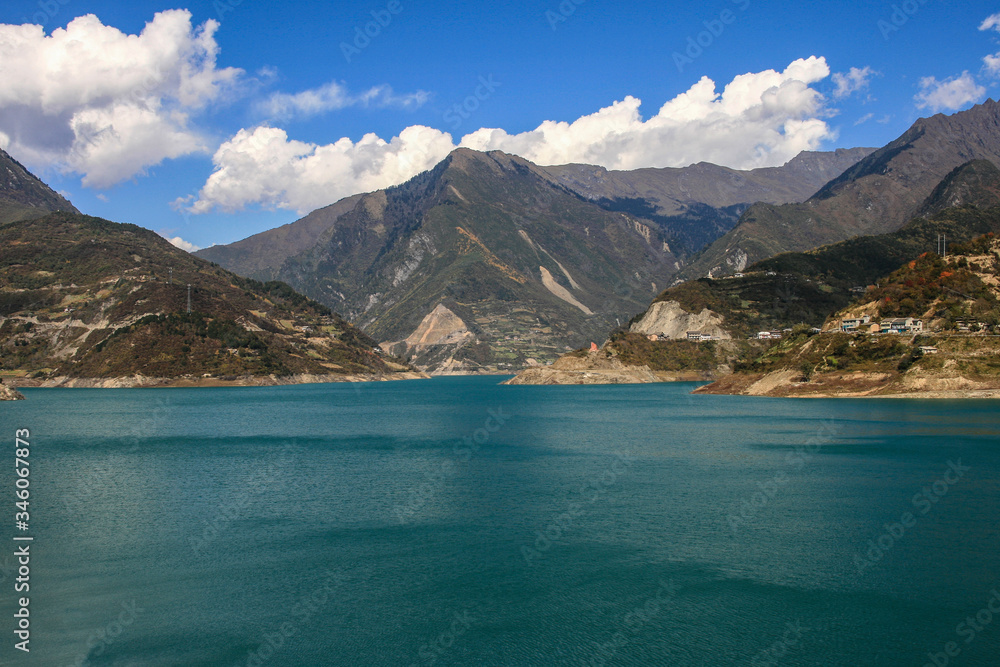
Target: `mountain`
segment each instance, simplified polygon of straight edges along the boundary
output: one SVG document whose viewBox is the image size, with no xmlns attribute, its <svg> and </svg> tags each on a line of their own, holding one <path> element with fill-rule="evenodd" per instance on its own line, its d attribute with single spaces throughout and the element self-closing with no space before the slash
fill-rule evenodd
<svg viewBox="0 0 1000 667">
<path fill-rule="evenodd" d="M 869 155 L 828 183 L 804 203 L 777 205 L 761 203 L 750 207 L 742 216 L 737 226 L 707 248 L 685 268 L 680 277 L 718 276 L 741 271 L 750 264 L 782 252 L 803 250 L 861 235 L 885 233 L 899 228 L 914 216 L 923 213 L 922 205 L 953 169 L 971 160 L 982 159 L 1000 165 L 1000 103 L 989 100 L 966 111 L 947 116 L 941 114 L 919 120 L 899 138 Z"/>
<path fill-rule="evenodd" d="M 425 368 L 440 371 L 496 370 L 514 368 L 556 358 L 562 352 L 598 339 L 644 306 L 675 274 L 689 250 L 725 231 L 711 226 L 730 208 L 741 210 L 760 196 L 775 201 L 806 197 L 830 177 L 866 154 L 867 149 L 803 155 L 780 168 L 743 172 L 702 164 L 688 168 L 612 172 L 583 165 L 540 167 L 514 155 L 458 149 L 438 166 L 400 186 L 342 200 L 293 223 L 226 246 L 215 246 L 196 253 L 235 272 L 263 280 L 282 279 L 315 299 L 341 311 L 383 343 L 383 347 Z"/>
<path fill-rule="evenodd" d="M 263 283 L 241 277 L 176 248 L 156 233 L 131 224 L 121 224 L 73 213 L 62 212 L 0 226 L 0 372 L 23 385 L 32 383 L 50 386 L 126 386 L 160 384 L 277 384 L 298 381 L 329 381 L 366 378 L 415 377 L 412 370 L 378 349 L 375 342 L 325 307 L 278 282 Z"/>
<path fill-rule="evenodd" d="M 986 161 L 971 161 L 950 173 L 921 208 L 939 211 L 929 218 L 915 218 L 901 229 L 888 234 L 859 237 L 800 253 L 785 253 L 753 265 L 738 277 L 690 280 L 668 288 L 647 309 L 614 334 L 598 355 L 580 350 L 565 356 L 549 367 L 524 371 L 511 384 L 577 383 L 582 377 L 589 383 L 625 381 L 608 372 L 607 359 L 630 365 L 633 382 L 650 382 L 648 371 L 676 373 L 690 371 L 719 375 L 729 372 L 728 367 L 741 359 L 756 358 L 763 346 L 746 340 L 760 331 L 807 331 L 820 328 L 833 312 L 844 308 L 861 296 L 879 288 L 875 286 L 901 265 L 937 248 L 941 235 L 959 247 L 984 234 L 1000 234 L 1000 169 Z M 696 343 L 687 340 L 689 331 L 696 331 L 718 341 Z M 964 204 L 954 208 L 942 208 L 947 203 Z M 658 340 L 647 340 L 653 334 Z"/>
<path fill-rule="evenodd" d="M 697 393 L 712 393 L 781 396 L 850 396 L 903 395 L 952 398 L 1000 397 L 1000 341 L 987 333 L 997 333 L 1000 322 L 1000 241 L 995 234 L 987 234 L 967 243 L 954 244 L 946 258 L 929 252 L 907 263 L 846 308 L 834 313 L 819 334 L 806 330 L 784 340 L 764 354 L 740 364 L 735 373 L 700 389 Z M 864 323 L 854 331 L 841 331 L 849 321 Z M 886 323 L 899 328 L 900 333 L 888 333 Z"/>
<path fill-rule="evenodd" d="M 6 152 L 0 149 L 0 225 L 15 221 L 41 217 L 54 211 L 79 212 L 72 204 L 28 171 Z"/>
<path fill-rule="evenodd" d="M 608 210 L 621 211 L 657 222 L 666 235 L 687 253 L 694 253 L 734 227 L 745 210 L 756 201 L 777 204 L 801 202 L 817 192 L 822 186 L 873 152 L 875 148 L 852 148 L 826 152 L 803 152 L 782 166 L 747 170 L 738 170 L 703 162 L 681 168 L 645 168 L 628 171 L 611 171 L 599 166 L 576 164 L 540 168 L 557 183 Z"/>
<path fill-rule="evenodd" d="M 626 319 L 666 284 L 680 262 L 656 224 L 621 212 L 606 211 L 554 183 L 548 174 L 526 160 L 499 152 L 483 153 L 459 148 L 433 169 L 401 185 L 361 196 L 351 210 L 340 213 L 314 246 L 284 260 L 280 267 L 265 274 L 285 280 L 306 294 L 343 312 L 388 348 L 423 367 L 455 371 L 517 367 L 550 358 L 602 336 L 622 318 Z M 226 249 L 209 248 L 198 256 L 227 262 Z M 261 237 L 235 244 L 242 250 L 266 242 Z M 238 271 L 242 264 L 227 264 Z"/>
</svg>

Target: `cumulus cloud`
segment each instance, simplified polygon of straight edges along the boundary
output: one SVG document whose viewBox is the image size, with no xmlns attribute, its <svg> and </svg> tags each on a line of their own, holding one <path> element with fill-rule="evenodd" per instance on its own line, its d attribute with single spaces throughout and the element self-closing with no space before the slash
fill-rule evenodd
<svg viewBox="0 0 1000 667">
<path fill-rule="evenodd" d="M 833 73 L 832 80 L 836 87 L 833 93 L 833 97 L 837 99 L 841 99 L 849 96 L 854 93 L 867 88 L 872 77 L 876 74 L 869 66 L 862 68 L 851 67 L 847 73 Z"/>
<path fill-rule="evenodd" d="M 182 237 L 176 236 L 171 238 L 164 236 L 173 246 L 190 253 L 192 253 L 200 249 L 200 247 L 181 238 Z"/>
<path fill-rule="evenodd" d="M 984 87 L 977 85 L 973 77 L 966 71 L 959 75 L 940 81 L 932 76 L 920 78 L 920 92 L 914 97 L 917 107 L 921 109 L 928 109 L 934 112 L 959 110 L 969 104 L 979 102 L 985 95 L 987 91 Z"/>
<path fill-rule="evenodd" d="M 988 74 L 995 76 L 1000 75 L 1000 53 L 988 55 L 983 58 L 984 68 Z M 979 31 L 995 31 L 1000 32 L 1000 13 L 996 13 L 986 18 L 979 27 Z"/>
<path fill-rule="evenodd" d="M 986 18 L 979 27 L 980 31 L 994 30 L 1000 33 L 1000 13 L 995 13 Z"/>
<path fill-rule="evenodd" d="M 396 184 L 432 167 L 455 148 L 450 135 L 428 127 L 411 125 L 388 143 L 371 133 L 355 143 L 346 137 L 326 146 L 291 140 L 283 129 L 263 126 L 251 130 L 243 129 L 219 148 L 213 158 L 215 169 L 196 198 L 191 197 L 176 201 L 174 206 L 196 213 L 205 213 L 215 208 L 227 211 L 236 211 L 252 203 L 307 212 L 352 194 L 374 190 Z"/>
<path fill-rule="evenodd" d="M 823 96 L 810 85 L 831 75 L 824 58 L 814 57 L 793 61 L 784 71 L 769 70 L 737 76 L 718 93 L 716 83 L 705 76 L 687 91 L 664 103 L 656 114 L 645 121 L 639 113 L 640 100 L 631 96 L 572 122 L 545 121 L 534 130 L 512 135 L 498 128 L 482 128 L 463 137 L 458 145 L 480 150 L 502 150 L 544 165 L 584 162 L 614 169 L 683 166 L 703 160 L 737 168 L 780 165 L 804 150 L 815 150 L 823 140 L 832 138 Z M 410 126 L 388 142 L 370 133 L 354 144 L 347 137 L 327 146 L 290 140 L 283 129 L 268 126 L 242 130 L 219 148 L 213 157 L 214 171 L 198 195 L 178 200 L 175 205 L 197 214 L 216 209 L 234 211 L 253 204 L 306 212 L 348 195 L 395 185 L 433 166 L 456 147 L 450 134 L 422 126 Z"/>
<path fill-rule="evenodd" d="M 94 15 L 79 17 L 47 36 L 41 25 L 0 25 L 0 129 L 8 148 L 30 165 L 59 165 L 63 171 L 82 174 L 85 186 L 107 187 L 141 173 L 147 168 L 168 159 L 208 149 L 204 138 L 191 125 L 190 116 L 222 98 L 237 82 L 243 71 L 233 68 L 216 68 L 218 49 L 214 36 L 219 24 L 211 20 L 198 27 L 192 26 L 191 13 L 183 9 L 158 12 L 139 35 L 128 35 L 103 23 Z"/>
<path fill-rule="evenodd" d="M 396 94 L 391 87 L 385 85 L 373 87 L 359 94 L 352 94 L 344 85 L 337 82 L 331 82 L 323 86 L 293 94 L 283 93 L 275 93 L 258 105 L 258 112 L 276 120 L 286 120 L 296 117 L 309 117 L 332 111 L 354 106 L 363 107 L 415 109 L 423 105 L 429 98 L 429 93 L 421 90 L 407 94 Z"/>
</svg>

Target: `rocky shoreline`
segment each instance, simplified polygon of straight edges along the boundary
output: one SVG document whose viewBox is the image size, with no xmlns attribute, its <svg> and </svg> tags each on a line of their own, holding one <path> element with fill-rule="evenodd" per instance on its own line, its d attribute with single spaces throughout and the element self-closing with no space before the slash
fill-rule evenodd
<svg viewBox="0 0 1000 667">
<path fill-rule="evenodd" d="M 4 384 L 0 383 L 0 400 L 24 400 L 25 397 L 15 389 Z"/>
<path fill-rule="evenodd" d="M 516 385 L 593 385 L 616 384 L 639 384 L 682 381 L 709 381 L 715 378 L 710 373 L 695 371 L 654 371 L 645 365 L 641 366 L 627 365 L 617 359 L 605 357 L 598 352 L 592 352 L 583 358 L 565 355 L 549 366 L 528 368 L 501 384 Z"/>
<path fill-rule="evenodd" d="M 961 399 L 1000 398 L 1000 378 L 972 378 L 959 375 L 905 374 L 894 372 L 857 372 L 823 373 L 804 381 L 800 372 L 792 370 L 779 370 L 768 373 L 736 373 L 722 378 L 693 392 L 699 394 L 734 395 L 791 398 L 898 398 L 931 399 Z"/>
<path fill-rule="evenodd" d="M 172 388 L 213 387 L 283 386 L 287 385 L 350 382 L 362 382 L 427 379 L 431 376 L 424 373 L 412 371 L 394 373 L 345 375 L 337 374 L 320 375 L 314 374 L 300 374 L 285 376 L 270 375 L 266 376 L 176 377 L 149 377 L 138 374 L 133 376 L 110 378 L 71 378 L 63 376 L 45 379 L 26 379 L 18 381 L 21 387 L 55 388 L 139 388 L 168 387 Z"/>
</svg>

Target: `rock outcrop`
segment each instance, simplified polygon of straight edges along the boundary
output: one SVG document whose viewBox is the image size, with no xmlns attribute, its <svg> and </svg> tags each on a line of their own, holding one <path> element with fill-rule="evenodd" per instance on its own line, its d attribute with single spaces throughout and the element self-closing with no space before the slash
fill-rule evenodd
<svg viewBox="0 0 1000 667">
<path fill-rule="evenodd" d="M 706 308 L 697 313 L 692 313 L 683 309 L 678 301 L 662 301 L 654 303 L 640 320 L 632 325 L 631 330 L 636 333 L 651 334 L 661 334 L 672 339 L 685 339 L 689 331 L 697 331 L 726 341 L 731 338 L 730 334 L 722 327 L 723 317 Z"/>
<path fill-rule="evenodd" d="M 639 366 L 627 365 L 616 359 L 606 357 L 602 352 L 591 352 L 586 357 L 563 355 L 550 366 L 530 368 L 503 383 L 513 385 L 568 385 L 597 384 L 633 384 L 678 381 L 692 381 L 709 380 L 708 374 L 695 371 L 668 372 L 651 370 L 648 365 Z"/>
<path fill-rule="evenodd" d="M 15 389 L 4 384 L 0 384 L 0 400 L 24 400 L 25 397 Z"/>
</svg>

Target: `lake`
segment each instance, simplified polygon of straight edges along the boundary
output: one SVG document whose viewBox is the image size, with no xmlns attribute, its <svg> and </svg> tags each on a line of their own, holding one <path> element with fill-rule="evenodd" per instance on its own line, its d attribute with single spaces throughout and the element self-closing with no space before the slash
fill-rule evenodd
<svg viewBox="0 0 1000 667">
<path fill-rule="evenodd" d="M 496 377 L 460 377 L 418 381 L 255 388 L 108 390 L 25 389 L 26 401 L 2 404 L 0 417 L 9 445 L 3 476 L 8 515 L 3 531 L 1 664 L 45 666 L 598 665 L 997 665 L 1000 645 L 1000 410 L 990 401 L 796 400 L 690 395 L 694 384 L 576 387 L 498 386 Z M 15 535 L 30 537 L 30 654 L 15 650 L 16 576 Z M 15 429 L 30 429 L 30 528 L 15 529 Z"/>
</svg>

